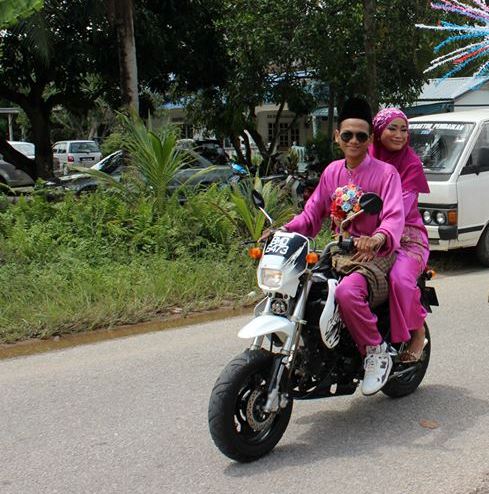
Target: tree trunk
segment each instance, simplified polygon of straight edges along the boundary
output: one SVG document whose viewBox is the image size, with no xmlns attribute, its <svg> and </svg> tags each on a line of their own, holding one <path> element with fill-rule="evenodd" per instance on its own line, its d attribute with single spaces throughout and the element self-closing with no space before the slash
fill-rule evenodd
<svg viewBox="0 0 489 494">
<path fill-rule="evenodd" d="M 240 164 L 244 164 L 245 163 L 245 159 L 241 149 L 241 145 L 240 141 L 239 136 L 238 136 L 234 134 L 230 136 L 229 137 L 234 148 L 236 152 L 237 157 Z"/>
<path fill-rule="evenodd" d="M 327 130 L 327 134 L 329 141 L 330 159 L 332 159 L 334 155 L 334 121 L 335 99 L 335 91 L 333 85 L 330 84 L 329 88 L 328 103 L 328 115 Z"/>
<path fill-rule="evenodd" d="M 36 110 L 26 111 L 30 121 L 33 135 L 33 142 L 36 148 L 36 153 L 35 157 L 36 165 L 36 172 L 37 178 L 49 179 L 53 177 L 53 159 L 51 143 L 51 131 L 50 112 L 43 104 L 36 105 Z"/>
<path fill-rule="evenodd" d="M 262 158 L 262 161 L 260 165 L 259 171 L 259 175 L 263 176 L 267 174 L 270 163 L 270 155 L 261 135 L 256 129 L 250 126 L 246 126 L 245 130 L 247 131 L 255 143 L 259 151 Z"/>
<path fill-rule="evenodd" d="M 118 48 L 120 75 L 121 89 L 123 104 L 137 113 L 139 112 L 138 85 L 138 76 L 137 69 L 136 48 L 134 32 L 134 0 L 109 0 L 109 9 L 116 29 L 118 44 Z"/>
<path fill-rule="evenodd" d="M 376 53 L 375 49 L 376 29 L 376 0 L 363 0 L 364 8 L 364 18 L 363 22 L 364 32 L 364 42 L 367 66 L 367 97 L 374 113 L 376 113 L 378 109 L 377 73 L 376 66 Z"/>
<path fill-rule="evenodd" d="M 251 146 L 249 136 L 246 132 L 243 132 L 243 138 L 245 146 L 245 151 L 246 165 L 247 165 L 249 169 L 252 165 L 252 159 Z"/>
</svg>

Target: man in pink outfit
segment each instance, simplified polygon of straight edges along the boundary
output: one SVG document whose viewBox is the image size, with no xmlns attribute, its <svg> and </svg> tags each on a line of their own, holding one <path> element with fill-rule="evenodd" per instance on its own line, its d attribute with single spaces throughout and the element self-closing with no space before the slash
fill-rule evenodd
<svg viewBox="0 0 489 494">
<path fill-rule="evenodd" d="M 339 117 L 335 138 L 346 158 L 332 162 L 323 172 L 318 186 L 306 204 L 304 211 L 285 225 L 284 229 L 313 237 L 320 231 L 324 219 L 332 215 L 332 220 L 337 224 L 343 217 L 337 217 L 338 205 L 342 204 L 339 212 L 347 214 L 352 203 L 348 195 L 342 193 L 347 185 L 347 193 L 359 197 L 366 192 L 375 192 L 383 201 L 383 208 L 378 215 L 362 214 L 349 224 L 348 233 L 355 238 L 356 253 L 352 259 L 360 268 L 343 278 L 336 289 L 336 297 L 342 317 L 361 354 L 365 356 L 365 375 L 362 384 L 362 393 L 368 396 L 379 391 L 387 381 L 392 367 L 392 360 L 377 327 L 377 319 L 368 303 L 374 288 L 360 272 L 362 265 L 376 262 L 382 257 L 385 261 L 380 275 L 387 279 L 389 267 L 394 261 L 404 226 L 404 216 L 400 176 L 394 167 L 368 155 L 368 148 L 372 141 L 372 120 L 370 108 L 363 99 L 350 99 L 345 105 Z"/>
</svg>

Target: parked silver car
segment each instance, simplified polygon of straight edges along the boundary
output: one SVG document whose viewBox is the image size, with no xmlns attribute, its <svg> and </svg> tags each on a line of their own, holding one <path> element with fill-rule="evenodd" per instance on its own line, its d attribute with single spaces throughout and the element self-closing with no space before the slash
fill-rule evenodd
<svg viewBox="0 0 489 494">
<path fill-rule="evenodd" d="M 59 162 L 59 172 L 64 175 L 67 174 L 71 166 L 80 166 L 88 168 L 99 162 L 102 156 L 97 143 L 91 140 L 73 140 L 69 141 L 58 141 L 53 146 L 53 155 L 55 162 Z"/>
</svg>

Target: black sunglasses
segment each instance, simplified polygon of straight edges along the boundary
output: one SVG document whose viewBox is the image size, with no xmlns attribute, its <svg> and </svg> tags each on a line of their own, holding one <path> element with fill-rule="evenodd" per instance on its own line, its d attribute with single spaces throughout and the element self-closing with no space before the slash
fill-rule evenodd
<svg viewBox="0 0 489 494">
<path fill-rule="evenodd" d="M 350 131 L 345 131 L 340 134 L 340 136 L 341 140 L 346 143 L 348 142 L 355 136 L 358 142 L 360 143 L 364 143 L 369 139 L 369 135 L 367 133 L 363 132 L 359 132 L 355 133 Z"/>
</svg>

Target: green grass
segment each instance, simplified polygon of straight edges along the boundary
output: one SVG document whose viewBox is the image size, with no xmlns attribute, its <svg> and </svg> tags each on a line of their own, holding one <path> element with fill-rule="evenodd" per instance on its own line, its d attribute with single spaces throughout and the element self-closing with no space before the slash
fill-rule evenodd
<svg viewBox="0 0 489 494">
<path fill-rule="evenodd" d="M 29 338 L 40 338 L 150 320 L 166 314 L 177 307 L 185 312 L 219 307 L 230 303 L 240 305 L 255 286 L 255 267 L 245 255 L 243 240 L 258 239 L 265 224 L 264 217 L 251 205 L 251 184 L 242 183 L 233 189 L 214 186 L 205 191 L 183 189 L 172 195 L 166 193 L 169 181 L 187 158 L 175 147 L 176 137 L 171 127 L 155 134 L 141 122 L 125 119 L 129 131 L 125 141 L 130 152 L 129 173 L 117 185 L 107 178 L 95 193 L 79 197 L 69 193 L 52 202 L 50 189 L 38 184 L 30 197 L 21 199 L 14 205 L 0 199 L 0 342 L 12 342 Z M 268 184 L 264 185 L 257 179 L 254 184 L 263 194 L 267 202 L 267 208 L 279 224 L 292 216 L 294 209 L 279 187 Z M 179 200 L 180 194 L 187 195 L 183 205 Z"/>
<path fill-rule="evenodd" d="M 171 308 L 179 307 L 185 311 L 214 308 L 230 302 L 238 305 L 245 300 L 245 296 L 254 286 L 254 266 L 246 259 L 231 259 L 189 258 L 169 261 L 157 256 L 145 257 L 140 256 L 126 265 L 111 261 L 104 265 L 92 266 L 84 262 L 49 264 L 45 266 L 29 265 L 5 265 L 0 268 L 0 296 L 2 300 L 2 309 L 0 313 L 0 342 L 11 342 L 28 338 L 45 338 L 55 335 L 87 331 L 102 327 L 145 321 L 168 313 Z"/>
</svg>

